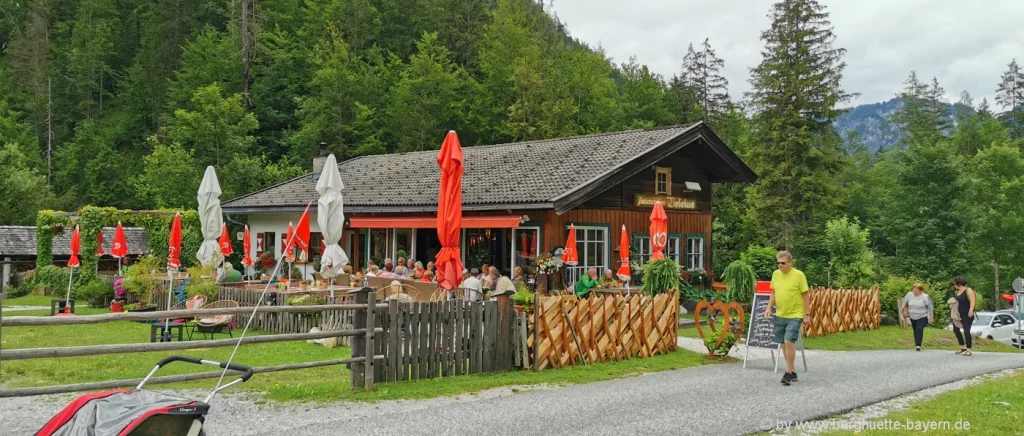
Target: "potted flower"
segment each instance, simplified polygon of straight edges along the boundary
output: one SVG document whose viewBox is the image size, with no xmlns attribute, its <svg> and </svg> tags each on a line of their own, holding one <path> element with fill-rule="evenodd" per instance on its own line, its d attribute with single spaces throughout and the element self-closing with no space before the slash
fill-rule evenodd
<svg viewBox="0 0 1024 436">
<path fill-rule="evenodd" d="M 737 341 L 734 333 L 723 326 L 717 333 L 716 335 L 709 335 L 704 340 L 704 344 L 711 356 L 722 358 L 726 357 L 735 345 Z"/>
<path fill-rule="evenodd" d="M 81 300 L 87 300 L 90 308 L 99 308 L 106 307 L 108 301 L 113 294 L 113 289 L 111 285 L 98 278 L 94 278 L 87 283 L 79 287 L 75 292 L 75 297 Z"/>
<path fill-rule="evenodd" d="M 535 294 L 529 290 L 525 283 L 520 283 L 517 287 L 516 293 L 512 295 L 515 307 L 515 310 L 527 313 L 532 313 L 534 308 Z"/>
<path fill-rule="evenodd" d="M 534 260 L 534 264 L 537 272 L 537 290 L 540 292 L 545 292 L 550 288 L 549 278 L 556 276 L 558 271 L 562 268 L 563 264 L 560 257 L 556 257 L 549 253 L 543 253 Z"/>
</svg>

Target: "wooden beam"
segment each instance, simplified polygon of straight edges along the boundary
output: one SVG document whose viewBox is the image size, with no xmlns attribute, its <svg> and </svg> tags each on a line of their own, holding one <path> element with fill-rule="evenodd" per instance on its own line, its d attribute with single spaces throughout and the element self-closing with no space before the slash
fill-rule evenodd
<svg viewBox="0 0 1024 436">
<path fill-rule="evenodd" d="M 337 305 L 279 306 L 216 308 L 164 311 L 146 312 L 125 312 L 95 315 L 89 315 L 57 317 L 23 316 L 4 317 L 0 322 L 1 326 L 42 326 L 91 324 L 121 321 L 135 321 L 200 317 L 206 315 L 247 315 L 254 312 L 259 313 L 308 312 L 350 310 L 362 310 L 368 307 L 364 304 L 339 304 Z M 388 306 L 384 304 L 376 304 L 374 308 L 386 310 Z"/>
<path fill-rule="evenodd" d="M 363 329 L 331 331 L 312 333 L 287 334 L 245 337 L 240 339 L 235 338 L 181 342 L 163 342 L 132 344 L 121 344 L 68 347 L 37 348 L 6 350 L 0 350 L 0 361 L 66 357 L 160 351 L 169 351 L 234 346 L 239 343 L 245 344 L 254 343 L 265 343 L 301 340 L 318 339 L 332 337 L 355 336 L 365 334 Z"/>
<path fill-rule="evenodd" d="M 0 398 L 20 397 L 88 391 L 112 389 L 137 386 L 143 379 L 137 378 L 111 381 L 40 387 L 0 389 Z M 253 369 L 256 374 L 344 364 L 365 360 L 361 357 L 357 358 L 340 359 L 263 367 Z M 152 377 L 146 384 L 164 384 L 214 378 L 220 377 L 222 371 L 214 371 L 210 372 L 169 376 Z M 228 371 L 228 375 L 238 375 L 241 373 L 234 371 Z M 379 360 L 385 357 L 380 355 L 373 358 Z"/>
</svg>

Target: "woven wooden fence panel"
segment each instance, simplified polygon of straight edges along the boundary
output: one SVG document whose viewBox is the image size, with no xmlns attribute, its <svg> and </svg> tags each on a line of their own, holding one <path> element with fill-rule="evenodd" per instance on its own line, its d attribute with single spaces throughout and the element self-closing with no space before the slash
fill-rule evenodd
<svg viewBox="0 0 1024 436">
<path fill-rule="evenodd" d="M 677 348 L 679 297 L 678 290 L 653 297 L 642 295 L 609 295 L 584 299 L 568 296 L 542 298 L 537 308 L 538 313 L 530 317 L 529 336 L 526 346 L 533 352 L 534 368 L 541 369 L 620 360 L 635 357 L 647 358 L 657 354 L 665 354 Z"/>
<path fill-rule="evenodd" d="M 835 289 L 819 287 L 811 289 L 811 318 L 809 323 L 803 325 L 803 335 L 813 337 L 821 336 L 841 332 L 847 332 L 857 330 L 872 330 L 880 328 L 880 303 L 878 286 L 870 289 Z"/>
</svg>

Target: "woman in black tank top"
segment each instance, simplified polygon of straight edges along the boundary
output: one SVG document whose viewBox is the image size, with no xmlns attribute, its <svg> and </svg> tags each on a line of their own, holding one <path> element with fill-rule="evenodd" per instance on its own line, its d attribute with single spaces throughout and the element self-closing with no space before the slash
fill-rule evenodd
<svg viewBox="0 0 1024 436">
<path fill-rule="evenodd" d="M 961 320 L 963 333 L 954 325 L 953 330 L 959 344 L 960 348 L 955 354 L 961 354 L 965 356 L 971 356 L 972 339 L 971 326 L 974 320 L 976 296 L 974 290 L 966 286 L 967 282 L 965 276 L 957 276 L 954 281 L 956 292 L 954 297 L 958 304 L 958 309 Z"/>
</svg>

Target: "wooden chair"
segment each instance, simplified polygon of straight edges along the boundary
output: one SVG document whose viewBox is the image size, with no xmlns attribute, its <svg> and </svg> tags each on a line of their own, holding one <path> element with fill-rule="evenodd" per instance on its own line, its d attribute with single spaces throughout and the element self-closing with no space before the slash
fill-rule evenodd
<svg viewBox="0 0 1024 436">
<path fill-rule="evenodd" d="M 201 295 L 197 295 L 189 299 L 180 302 L 166 309 L 170 311 L 177 310 L 194 310 L 203 308 L 207 300 L 205 296 Z M 184 318 L 180 318 L 172 319 L 171 322 L 189 322 L 192 320 L 188 317 Z M 166 319 L 159 319 L 158 323 L 164 323 Z"/>
<path fill-rule="evenodd" d="M 231 314 L 223 314 L 221 315 L 213 315 L 202 317 L 197 317 L 193 323 L 193 327 L 189 332 L 190 341 L 193 333 L 197 331 L 205 336 L 209 334 L 212 340 L 216 333 L 226 333 L 233 338 L 231 326 L 235 320 L 235 315 Z M 235 308 L 240 306 L 238 302 L 233 300 L 219 300 L 206 306 L 207 309 L 226 308 Z"/>
<path fill-rule="evenodd" d="M 413 286 L 406 284 L 392 284 L 378 287 L 374 292 L 379 301 L 383 301 L 397 298 L 390 298 L 399 294 L 406 294 L 414 301 L 418 301 L 420 293 L 420 290 Z"/>
</svg>

